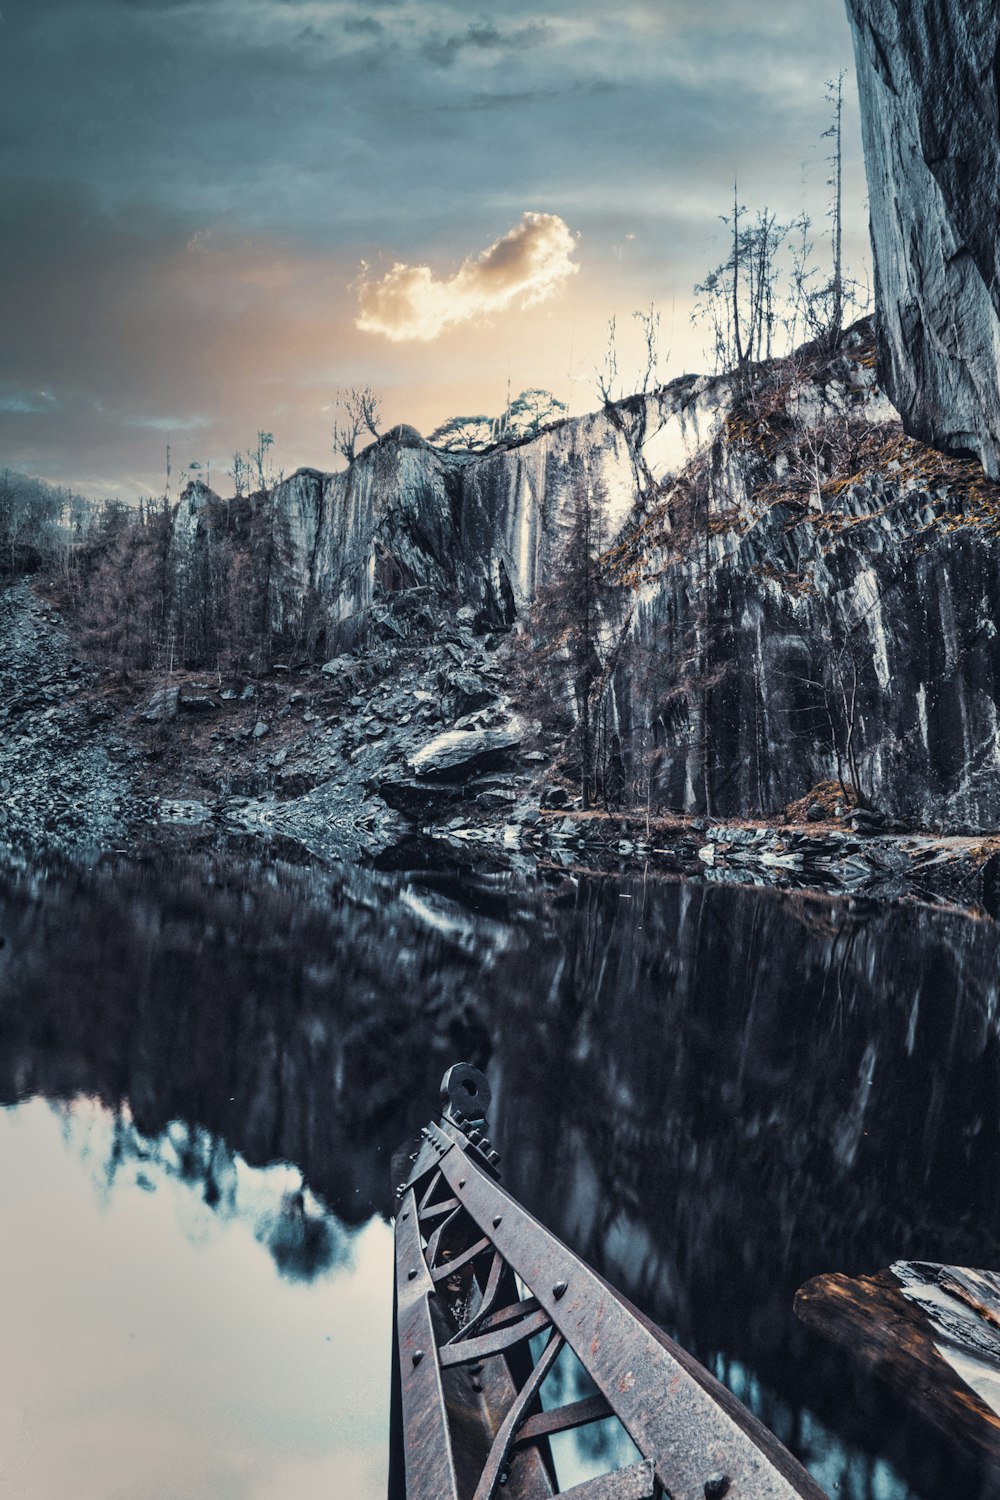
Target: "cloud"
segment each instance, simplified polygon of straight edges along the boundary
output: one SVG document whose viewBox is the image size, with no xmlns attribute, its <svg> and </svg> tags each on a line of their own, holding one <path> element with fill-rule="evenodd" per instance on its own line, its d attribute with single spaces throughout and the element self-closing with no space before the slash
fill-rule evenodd
<svg viewBox="0 0 1000 1500">
<path fill-rule="evenodd" d="M 486 18 L 468 25 L 465 31 L 445 37 L 434 34 L 423 43 L 424 56 L 439 66 L 450 66 L 464 49 L 471 49 L 486 53 L 529 51 L 550 40 L 553 28 L 545 22 L 534 21 L 514 29 L 503 31 Z"/>
<path fill-rule="evenodd" d="M 361 17 L 348 17 L 344 22 L 344 31 L 349 34 L 368 36 L 380 36 L 384 30 L 383 24 L 373 17 L 365 16 Z"/>
<path fill-rule="evenodd" d="M 0 384 L 0 412 L 12 414 L 42 414 L 60 411 L 60 402 L 50 390 L 22 390 L 13 385 Z"/>
<path fill-rule="evenodd" d="M 379 281 L 362 283 L 359 290 L 360 315 L 355 324 L 361 331 L 379 333 L 394 342 L 433 340 L 448 327 L 504 310 L 517 302 L 528 307 L 551 297 L 580 267 L 570 259 L 576 243 L 567 225 L 558 215 L 527 211 L 518 223 L 477 257 L 468 257 L 454 276 L 443 280 L 435 277 L 430 267 L 398 263 Z"/>
</svg>

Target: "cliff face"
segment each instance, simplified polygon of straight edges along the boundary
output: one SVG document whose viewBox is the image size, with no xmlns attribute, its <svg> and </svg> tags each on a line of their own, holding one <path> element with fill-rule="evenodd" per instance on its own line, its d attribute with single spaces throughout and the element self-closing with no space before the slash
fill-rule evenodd
<svg viewBox="0 0 1000 1500">
<path fill-rule="evenodd" d="M 472 607 L 483 627 L 507 629 L 541 587 L 556 580 L 579 488 L 600 494 L 604 537 L 610 542 L 631 521 L 653 481 L 683 464 L 718 423 L 727 392 L 722 382 L 685 383 L 658 397 L 638 398 L 610 414 L 603 412 L 559 424 L 530 441 L 482 456 L 457 455 L 434 449 L 411 427 L 397 427 L 368 447 L 346 471 L 333 475 L 302 469 L 274 489 L 275 563 L 271 617 L 275 630 L 295 629 L 307 604 L 323 617 L 332 651 L 362 638 L 370 610 L 385 598 L 418 588 Z M 178 510 L 178 527 L 189 532 L 192 486 Z"/>
<path fill-rule="evenodd" d="M 774 814 L 825 781 L 848 806 L 856 792 L 887 814 L 914 823 L 980 830 L 1000 823 L 1000 660 L 996 647 L 1000 600 L 1000 490 L 974 463 L 947 458 L 905 437 L 876 381 L 872 330 L 859 324 L 834 358 L 810 350 L 757 371 L 742 390 L 724 378 L 681 381 L 485 455 L 436 452 L 410 428 L 387 433 L 338 476 L 302 470 L 272 492 L 271 621 L 275 630 L 311 636 L 327 655 L 369 647 L 398 652 L 403 673 L 417 618 L 424 654 L 437 642 L 446 668 L 443 622 L 461 613 L 468 655 L 478 631 L 515 708 L 548 728 L 580 716 L 582 669 L 589 692 L 594 789 L 599 799 L 724 816 Z M 591 595 L 585 668 L 561 639 L 580 630 L 581 577 Z M 198 547 L 190 495 L 178 513 L 178 538 Z M 570 733 L 564 759 L 572 780 L 581 735 Z"/>
<path fill-rule="evenodd" d="M 643 556 L 630 644 L 613 680 L 618 725 L 631 755 L 632 782 L 652 774 L 654 793 L 673 806 L 725 815 L 775 811 L 827 778 L 855 788 L 884 812 L 908 821 L 978 829 L 996 826 L 1000 811 L 1000 660 L 996 645 L 1000 589 L 1000 490 L 972 464 L 946 459 L 903 437 L 877 390 L 864 386 L 872 353 L 865 346 L 817 378 L 805 416 L 795 414 L 794 378 L 736 411 L 709 447 L 664 495 L 660 534 Z M 695 515 L 689 539 L 668 528 L 685 498 L 685 485 L 695 489 Z"/>
<path fill-rule="evenodd" d="M 963 0 L 962 4 L 920 0 L 901 6 L 893 0 L 846 0 L 854 34 L 870 197 L 883 384 L 902 416 L 906 431 L 949 452 L 976 453 L 992 476 L 1000 474 L 1000 268 L 996 213 L 1000 200 L 1000 14 L 991 0 Z"/>
</svg>

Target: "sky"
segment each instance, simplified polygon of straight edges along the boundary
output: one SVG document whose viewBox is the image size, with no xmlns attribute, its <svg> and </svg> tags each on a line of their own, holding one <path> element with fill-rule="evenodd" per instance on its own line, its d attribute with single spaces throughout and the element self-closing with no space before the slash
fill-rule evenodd
<svg viewBox="0 0 1000 1500">
<path fill-rule="evenodd" d="M 211 467 L 212 486 L 229 494 L 232 454 L 271 431 L 275 466 L 338 468 L 330 437 L 339 390 L 370 383 L 382 398 L 383 427 L 406 421 L 426 434 L 451 415 L 502 412 L 508 388 L 547 387 L 575 413 L 599 406 L 594 376 L 616 316 L 623 388 L 640 380 L 637 308 L 660 312 L 660 379 L 706 367 L 705 331 L 691 323 L 692 286 L 727 254 L 723 224 L 737 176 L 741 202 L 789 218 L 807 209 L 822 230 L 827 193 L 825 80 L 847 67 L 844 139 L 846 260 L 860 274 L 867 258 L 867 216 L 850 35 L 842 0 L 562 0 L 543 6 L 507 0 L 480 10 L 452 0 L 0 0 L 0 464 L 100 497 L 163 493 L 169 442 L 174 494 L 192 463 Z"/>
</svg>

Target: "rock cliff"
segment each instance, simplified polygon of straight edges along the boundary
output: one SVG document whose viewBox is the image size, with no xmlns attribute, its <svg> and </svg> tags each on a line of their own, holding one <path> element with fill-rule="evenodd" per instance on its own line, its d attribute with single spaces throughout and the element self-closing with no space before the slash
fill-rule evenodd
<svg viewBox="0 0 1000 1500">
<path fill-rule="evenodd" d="M 996 644 L 1000 599 L 1000 489 L 972 462 L 946 457 L 905 436 L 877 382 L 872 328 L 861 323 L 832 355 L 813 348 L 756 370 L 749 385 L 693 377 L 481 455 L 441 453 L 404 427 L 370 445 L 344 474 L 299 471 L 269 495 L 274 537 L 269 608 L 274 631 L 312 641 L 317 653 L 384 654 L 373 713 L 392 716 L 394 671 L 432 673 L 411 684 L 429 712 L 435 671 L 449 669 L 436 730 L 515 729 L 578 782 L 581 753 L 589 759 L 597 800 L 719 816 L 776 815 L 823 783 L 846 812 L 857 798 L 910 825 L 979 831 L 1000 824 L 1000 664 Z M 409 813 L 422 718 L 407 715 L 405 736 L 370 725 L 365 777 Z M 488 715 L 476 720 L 478 680 L 489 662 Z M 190 534 L 191 493 L 178 512 L 180 532 Z M 584 701 L 590 718 L 586 746 L 580 729 Z"/>
<path fill-rule="evenodd" d="M 869 186 L 883 382 L 911 434 L 953 453 L 976 453 L 994 478 L 1000 473 L 1000 263 L 996 228 L 1000 189 L 1000 14 L 990 0 L 963 0 L 962 4 L 920 0 L 901 6 L 894 0 L 846 0 L 854 35 Z"/>
</svg>

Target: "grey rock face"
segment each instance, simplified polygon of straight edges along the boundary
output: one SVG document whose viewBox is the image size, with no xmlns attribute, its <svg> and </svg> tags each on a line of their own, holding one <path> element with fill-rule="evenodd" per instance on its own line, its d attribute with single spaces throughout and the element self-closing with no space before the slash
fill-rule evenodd
<svg viewBox="0 0 1000 1500">
<path fill-rule="evenodd" d="M 854 34 L 869 187 L 880 338 L 880 377 L 908 432 L 950 453 L 976 453 L 991 476 L 1000 476 L 1000 245 L 996 228 L 1000 209 L 999 11 L 993 0 L 907 0 L 846 0 Z"/>
<path fill-rule="evenodd" d="M 342 475 L 302 470 L 271 494 L 277 529 L 271 623 L 301 635 L 306 618 L 316 624 L 315 660 L 329 659 L 319 678 L 338 698 L 322 728 L 309 717 L 312 749 L 281 768 L 285 796 L 319 784 L 379 787 L 404 811 L 429 803 L 416 784 L 449 783 L 462 796 L 489 756 L 506 752 L 504 716 L 530 677 L 539 703 L 564 727 L 578 709 L 577 683 L 566 652 L 532 656 L 532 632 L 545 633 L 545 604 L 565 583 L 580 494 L 589 495 L 602 550 L 614 561 L 593 618 L 593 658 L 601 672 L 599 797 L 715 816 L 771 815 L 841 777 L 892 819 L 982 829 L 1000 826 L 1000 569 L 1000 491 L 975 470 L 906 441 L 875 379 L 872 333 L 863 327 L 847 333 L 835 358 L 804 357 L 761 373 L 767 401 L 751 404 L 726 378 L 682 380 L 482 456 L 440 454 L 406 434 L 374 443 Z M 374 693 L 368 665 L 387 660 Z"/>
</svg>

